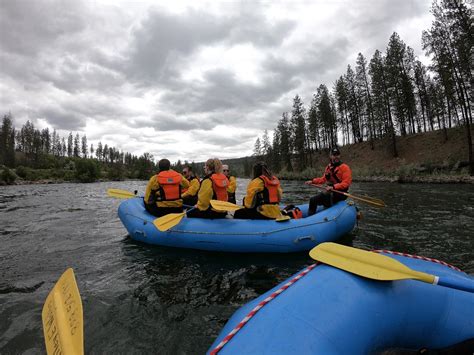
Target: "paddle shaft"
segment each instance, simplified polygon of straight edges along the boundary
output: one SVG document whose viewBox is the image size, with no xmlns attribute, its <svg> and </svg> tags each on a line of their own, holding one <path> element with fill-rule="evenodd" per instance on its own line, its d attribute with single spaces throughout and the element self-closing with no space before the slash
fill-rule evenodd
<svg viewBox="0 0 474 355">
<path fill-rule="evenodd" d="M 381 200 L 372 200 L 365 198 L 357 196 L 341 191 L 332 188 L 331 192 L 335 192 L 341 194 L 350 198 L 364 202 L 378 207 L 385 207 L 385 203 Z M 315 184 L 311 184 L 311 186 L 313 186 L 323 190 L 327 189 L 323 186 Z"/>
</svg>

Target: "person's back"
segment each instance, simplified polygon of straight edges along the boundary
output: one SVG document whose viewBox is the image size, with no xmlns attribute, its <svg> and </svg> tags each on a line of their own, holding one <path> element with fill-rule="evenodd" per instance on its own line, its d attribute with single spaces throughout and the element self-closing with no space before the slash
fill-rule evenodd
<svg viewBox="0 0 474 355">
<path fill-rule="evenodd" d="M 254 165 L 253 174 L 253 178 L 249 183 L 247 187 L 247 192 L 243 202 L 245 208 L 235 212 L 234 218 L 239 219 L 275 219 L 275 208 L 269 208 L 269 206 L 274 205 L 278 206 L 281 200 L 283 192 L 279 181 L 269 170 L 265 163 L 259 162 Z M 270 213 L 266 211 L 272 211 Z"/>
<path fill-rule="evenodd" d="M 227 201 L 228 197 L 227 193 L 227 189 L 229 182 L 226 176 L 222 172 L 222 165 L 219 159 L 216 158 L 207 160 L 204 169 L 206 176 L 202 179 L 198 195 L 198 201 L 196 205 L 196 208 L 188 213 L 188 217 L 195 218 L 208 218 L 212 219 L 217 218 L 225 218 L 227 213 L 220 212 L 213 210 L 209 200 L 214 199 L 223 201 Z"/>
<path fill-rule="evenodd" d="M 144 198 L 145 208 L 148 212 L 158 217 L 171 213 L 178 213 L 183 211 L 183 201 L 181 197 L 181 190 L 189 188 L 189 181 L 180 174 L 170 168 L 170 161 L 167 159 L 161 159 L 158 164 L 159 172 L 150 178 L 145 190 L 145 194 Z"/>
</svg>

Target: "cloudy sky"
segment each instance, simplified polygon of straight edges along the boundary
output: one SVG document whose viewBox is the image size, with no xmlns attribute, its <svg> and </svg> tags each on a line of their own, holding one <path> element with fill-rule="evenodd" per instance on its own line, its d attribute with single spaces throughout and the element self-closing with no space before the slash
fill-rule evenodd
<svg viewBox="0 0 474 355">
<path fill-rule="evenodd" d="M 251 154 L 255 140 L 265 129 L 272 130 L 284 111 L 290 111 L 293 97 L 298 93 L 307 106 L 317 86 L 325 82 L 331 89 L 335 80 L 344 73 L 349 63 L 354 67 L 357 54 L 361 51 L 369 60 L 376 49 L 385 50 L 390 36 L 395 30 L 423 61 L 420 33 L 431 25 L 430 0 L 394 0 L 220 1 L 152 1 L 0 0 L 0 114 L 13 113 L 15 127 L 21 127 L 29 118 L 38 128 L 53 127 L 64 137 L 71 131 L 86 134 L 90 143 L 102 142 L 135 154 L 150 152 L 157 158 L 183 159 L 201 161 L 213 156 L 224 158 L 238 157 Z"/>
</svg>

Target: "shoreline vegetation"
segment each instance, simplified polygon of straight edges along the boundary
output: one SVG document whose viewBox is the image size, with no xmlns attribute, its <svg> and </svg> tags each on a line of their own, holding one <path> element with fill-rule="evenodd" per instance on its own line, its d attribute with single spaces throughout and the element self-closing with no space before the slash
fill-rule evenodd
<svg viewBox="0 0 474 355">
<path fill-rule="evenodd" d="M 461 159 L 466 156 L 466 147 L 463 141 L 464 131 L 462 127 L 455 127 L 447 130 L 448 140 L 444 141 L 440 138 L 445 134 L 442 130 L 397 137 L 400 155 L 396 158 L 392 157 L 383 140 L 375 141 L 373 150 L 369 142 L 356 143 L 341 147 L 342 159 L 348 163 L 353 171 L 353 182 L 426 183 L 457 183 L 474 184 L 474 176 L 469 176 L 469 162 Z M 124 175 L 124 169 L 104 164 L 93 159 L 73 158 L 66 158 L 62 168 L 36 169 L 20 166 L 13 169 L 0 165 L 0 185 L 52 184 L 65 183 L 107 181 L 147 180 L 154 172 L 153 168 L 148 165 L 139 174 L 135 171 L 133 175 Z M 317 176 L 321 176 L 328 159 L 328 155 L 325 149 L 313 154 L 310 165 L 302 171 L 290 171 L 282 170 L 276 174 L 282 180 L 307 180 Z M 254 156 L 242 158 L 223 160 L 238 177 L 249 177 L 253 163 L 258 160 L 265 160 L 266 156 Z M 202 163 L 191 163 L 201 177 Z M 179 171 L 184 166 L 179 160 L 173 167 Z"/>
</svg>

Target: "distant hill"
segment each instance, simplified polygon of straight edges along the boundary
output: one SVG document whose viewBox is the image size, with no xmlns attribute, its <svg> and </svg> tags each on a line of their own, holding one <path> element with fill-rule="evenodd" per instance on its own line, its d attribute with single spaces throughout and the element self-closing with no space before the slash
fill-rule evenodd
<svg viewBox="0 0 474 355">
<path fill-rule="evenodd" d="M 416 176 L 439 175 L 468 176 L 468 156 L 465 127 L 456 127 L 447 130 L 448 141 L 444 141 L 443 131 L 440 130 L 397 137 L 397 145 L 399 156 L 394 159 L 390 145 L 386 140 L 376 140 L 372 151 L 369 142 L 356 143 L 340 147 L 342 159 L 352 167 L 354 180 L 369 180 L 377 177 L 383 181 L 383 178 L 401 180 Z M 281 171 L 276 173 L 280 178 L 297 179 L 304 179 L 321 175 L 328 160 L 328 151 L 317 151 L 309 165 L 304 171 L 293 172 Z M 252 166 L 256 160 L 265 160 L 265 157 L 258 157 L 252 156 L 233 159 L 222 160 L 224 164 L 228 164 L 232 172 L 238 176 L 247 177 L 251 175 Z"/>
</svg>

